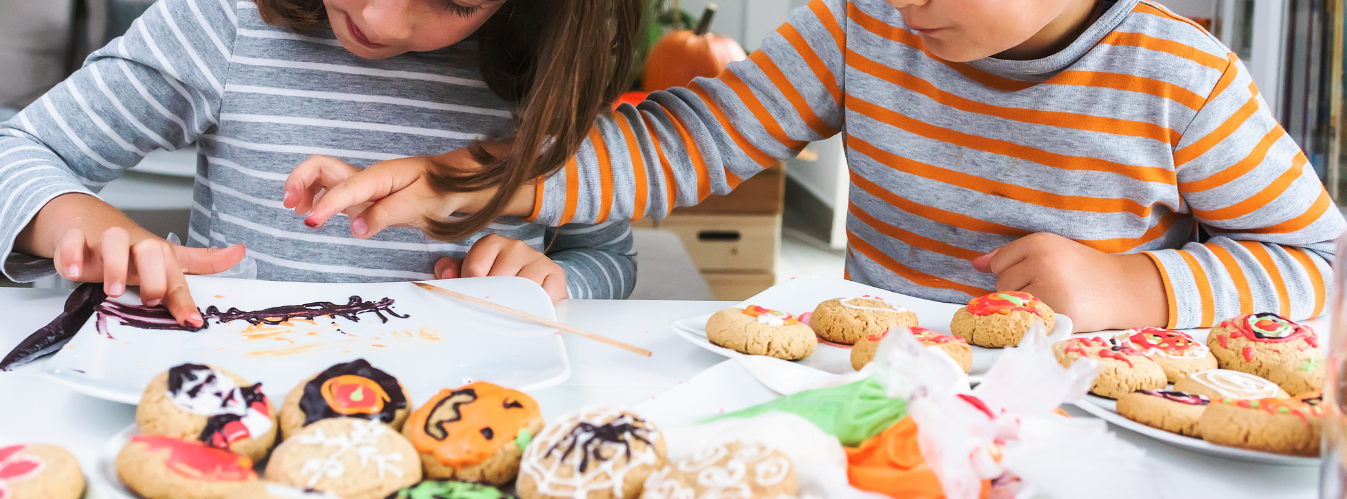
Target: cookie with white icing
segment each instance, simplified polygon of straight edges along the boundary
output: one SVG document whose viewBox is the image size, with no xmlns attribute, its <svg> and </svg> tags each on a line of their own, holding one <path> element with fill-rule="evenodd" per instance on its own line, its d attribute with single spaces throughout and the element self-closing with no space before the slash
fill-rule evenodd
<svg viewBox="0 0 1347 499">
<path fill-rule="evenodd" d="M 1324 357 L 1316 354 L 1298 358 L 1290 358 L 1272 369 L 1266 379 L 1275 383 L 1291 395 L 1298 395 L 1321 391 L 1324 386 L 1326 371 L 1326 361 Z"/>
<path fill-rule="evenodd" d="M 1062 367 L 1068 367 L 1077 360 L 1083 358 L 1095 359 L 1100 364 L 1100 371 L 1089 392 L 1104 397 L 1117 398 L 1138 390 L 1162 390 L 1168 385 L 1164 370 L 1143 352 L 1124 345 L 1116 339 L 1095 337 L 1078 337 L 1052 344 L 1052 350 Z"/>
<path fill-rule="evenodd" d="M 303 428 L 280 444 L 273 453 L 266 468 L 267 479 L 278 484 L 329 492 L 345 499 L 381 499 L 398 490 L 419 482 L 422 477 L 421 462 L 415 449 L 408 440 L 391 427 L 376 420 L 343 417 L 320 420 Z"/>
<path fill-rule="evenodd" d="M 1174 383 L 1174 391 L 1203 395 L 1213 399 L 1219 398 L 1240 399 L 1285 398 L 1290 396 L 1276 384 L 1266 379 L 1236 371 L 1221 369 L 1215 369 L 1191 374 Z"/>
<path fill-rule="evenodd" d="M 362 358 L 351 362 L 337 364 L 301 382 L 288 393 L 283 402 L 279 416 L 281 436 L 284 440 L 301 428 L 322 419 L 343 417 L 378 420 L 400 431 L 412 409 L 411 396 L 404 386 L 388 373 L 372 366 Z"/>
<path fill-rule="evenodd" d="M 0 447 L 0 499 L 78 499 L 84 495 L 86 483 L 79 464 L 75 456 L 63 448 L 51 445 L 37 444 L 17 444 Z"/>
<path fill-rule="evenodd" d="M 1217 360 L 1208 347 L 1197 341 L 1191 336 L 1184 332 L 1152 327 L 1130 329 L 1114 337 L 1134 349 L 1144 352 L 1162 367 L 1169 382 L 1173 383 L 1186 376 L 1193 373 L 1217 368 Z"/>
<path fill-rule="evenodd" d="M 796 496 L 798 492 L 798 480 L 794 464 L 789 457 L 780 451 L 756 442 L 735 441 L 702 448 L 682 459 L 670 463 L 646 479 L 640 499 L 732 498 L 753 499 L 773 499 Z"/>
<path fill-rule="evenodd" d="M 279 484 L 265 481 L 255 481 L 240 487 L 230 494 L 227 499 L 342 499 L 338 496 L 331 493 Z"/>
<path fill-rule="evenodd" d="M 277 435 L 276 410 L 263 392 L 261 384 L 250 384 L 242 377 L 220 368 L 196 364 L 182 364 L 158 375 L 149 383 L 136 410 L 136 421 L 141 434 L 198 440 L 207 445 L 232 451 L 256 461 L 263 459 L 274 443 Z"/>
<path fill-rule="evenodd" d="M 517 474 L 523 451 L 545 423 L 538 403 L 526 394 L 485 382 L 475 382 L 454 390 L 444 389 L 411 414 L 402 432 L 420 453 L 426 477 L 432 479 L 448 479 L 502 485 L 513 482 Z"/>
<path fill-rule="evenodd" d="M 1220 368 L 1243 372 L 1265 378 L 1269 376 L 1273 369 L 1290 359 L 1321 354 L 1318 335 L 1309 327 L 1270 313 L 1260 313 L 1240 316 L 1226 320 L 1211 329 L 1206 342 L 1217 359 Z"/>
<path fill-rule="evenodd" d="M 521 499 L 614 499 L 639 497 L 645 480 L 666 463 L 666 448 L 663 434 L 654 424 L 626 411 L 609 408 L 587 408 L 565 415 L 544 429 L 524 452 L 516 490 Z"/>
<path fill-rule="evenodd" d="M 971 299 L 966 306 L 957 310 L 951 321 L 951 330 L 954 335 L 964 338 L 972 345 L 993 348 L 1000 348 L 1018 345 L 1033 323 L 1042 322 L 1046 331 L 1050 333 L 1055 326 L 1055 314 L 1049 306 L 1029 293 L 1014 291 L 1002 291 Z"/>
<path fill-rule="evenodd" d="M 810 324 L 819 337 L 832 342 L 850 345 L 870 337 L 882 334 L 892 328 L 899 326 L 915 327 L 918 323 L 917 315 L 904 307 L 886 302 L 881 298 L 867 295 L 859 297 L 838 298 L 821 302 L 812 313 Z"/>
<path fill-rule="evenodd" d="M 1190 394 L 1174 391 L 1150 390 L 1140 390 L 1117 398 L 1116 410 L 1119 414 L 1133 421 L 1170 432 L 1192 437 L 1200 437 L 1198 425 L 1200 418 L 1211 401 L 1207 396 Z"/>
<path fill-rule="evenodd" d="M 1320 443 L 1324 412 L 1320 406 L 1289 398 L 1264 398 L 1260 399 L 1214 399 L 1200 420 L 1199 426 L 1204 440 L 1216 444 L 1266 452 L 1311 457 L 1320 457 Z"/>
<path fill-rule="evenodd" d="M 787 360 L 797 360 L 811 355 L 815 349 L 818 341 L 815 331 L 790 314 L 753 305 L 743 308 L 731 308 L 717 312 L 706 322 L 707 339 L 713 344 L 745 354 L 770 356 Z"/>
<path fill-rule="evenodd" d="M 967 344 L 966 340 L 960 337 L 940 334 L 925 328 L 911 326 L 910 331 L 914 338 L 924 346 L 937 349 L 952 358 L 966 373 L 970 370 L 972 357 L 970 348 Z M 850 355 L 851 364 L 854 369 L 859 370 L 873 360 L 879 344 L 888 332 L 877 336 L 871 336 L 858 342 L 852 347 Z"/>
<path fill-rule="evenodd" d="M 239 488 L 258 479 L 252 460 L 245 456 L 206 445 L 197 440 L 180 439 L 164 436 L 136 435 L 124 446 L 116 457 L 115 464 L 118 477 L 126 487 L 140 497 L 148 499 L 224 499 Z"/>
</svg>

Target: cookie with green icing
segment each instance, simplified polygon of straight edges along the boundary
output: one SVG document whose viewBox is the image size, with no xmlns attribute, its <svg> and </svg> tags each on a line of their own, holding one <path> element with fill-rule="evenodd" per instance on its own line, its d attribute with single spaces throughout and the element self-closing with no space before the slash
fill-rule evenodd
<svg viewBox="0 0 1347 499">
<path fill-rule="evenodd" d="M 1271 370 L 1268 374 L 1267 379 L 1275 383 L 1289 394 L 1294 396 L 1323 390 L 1325 380 L 1326 362 L 1323 355 L 1308 355 L 1303 357 L 1286 359 Z"/>
<path fill-rule="evenodd" d="M 404 488 L 388 496 L 387 499 L 513 499 L 513 497 L 492 486 L 454 481 L 432 481 L 423 482 L 411 487 Z"/>
</svg>

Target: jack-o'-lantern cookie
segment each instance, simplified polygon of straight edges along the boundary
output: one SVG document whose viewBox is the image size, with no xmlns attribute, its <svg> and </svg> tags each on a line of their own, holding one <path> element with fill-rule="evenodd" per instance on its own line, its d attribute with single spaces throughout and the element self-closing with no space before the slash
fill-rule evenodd
<svg viewBox="0 0 1347 499">
<path fill-rule="evenodd" d="M 1082 358 L 1092 358 L 1100 363 L 1100 372 L 1089 392 L 1103 397 L 1117 398 L 1138 390 L 1163 390 L 1168 383 L 1163 369 L 1143 352 L 1132 348 L 1115 339 L 1110 338 L 1089 337 L 1085 338 L 1073 338 L 1052 344 L 1052 348 L 1060 364 L 1067 368 L 1076 360 Z"/>
<path fill-rule="evenodd" d="M 1148 426 L 1191 437 L 1200 437 L 1198 422 L 1211 400 L 1206 396 L 1173 391 L 1151 390 L 1141 390 L 1118 397 L 1116 407 L 1118 413 L 1129 419 Z"/>
<path fill-rule="evenodd" d="M 1290 358 L 1271 370 L 1267 377 L 1269 381 L 1276 383 L 1289 394 L 1296 395 L 1321 391 L 1325 383 L 1326 363 L 1324 356 L 1315 354 L 1299 358 Z"/>
<path fill-rule="evenodd" d="M 614 499 L 638 497 L 647 478 L 666 463 L 666 449 L 663 434 L 654 424 L 626 411 L 615 409 L 591 408 L 577 411 L 564 416 L 544 430 L 524 452 L 516 490 L 521 499 Z"/>
<path fill-rule="evenodd" d="M 400 430 L 412 408 L 410 394 L 394 377 L 371 365 L 362 358 L 351 362 L 337 364 L 312 377 L 301 382 L 287 394 L 280 411 L 279 420 L 283 438 L 287 438 L 299 429 L 322 419 L 344 417 L 378 420 Z"/>
<path fill-rule="evenodd" d="M 137 408 L 136 421 L 141 434 L 165 436 L 182 439 L 196 439 L 207 445 L 233 451 L 256 461 L 264 458 L 274 443 L 277 434 L 276 411 L 262 391 L 260 383 L 250 385 L 242 377 L 222 369 L 198 364 L 182 364 L 157 375 L 148 385 Z"/>
<path fill-rule="evenodd" d="M 266 468 L 268 481 L 290 486 L 329 492 L 345 499 L 382 499 L 398 490 L 419 482 L 423 476 L 420 459 L 411 443 L 391 427 L 376 420 L 343 417 L 324 419 L 304 427 L 281 443 L 272 454 Z"/>
<path fill-rule="evenodd" d="M 682 459 L 668 464 L 647 478 L 640 499 L 732 498 L 756 499 L 774 499 L 795 497 L 799 491 L 794 463 L 784 453 L 759 443 L 735 441 L 701 448 Z"/>
<path fill-rule="evenodd" d="M 68 451 L 58 446 L 39 444 L 16 444 L 0 447 L 0 499 L 78 499 L 84 495 L 86 484 L 77 459 Z"/>
<path fill-rule="evenodd" d="M 970 344 L 984 347 L 999 348 L 1018 345 L 1033 323 L 1041 321 L 1046 331 L 1051 332 L 1055 325 L 1055 314 L 1050 307 L 1028 293 L 1016 291 L 1002 291 L 974 298 L 956 312 L 951 322 L 951 330 L 954 335 L 964 338 Z"/>
<path fill-rule="evenodd" d="M 1210 349 L 1187 334 L 1183 332 L 1151 327 L 1128 330 L 1114 337 L 1135 349 L 1144 352 L 1164 369 L 1168 381 L 1172 383 L 1183 377 L 1193 373 L 1217 368 L 1217 361 Z"/>
<path fill-rule="evenodd" d="M 1318 335 L 1310 328 L 1269 312 L 1239 316 L 1225 321 L 1210 330 L 1207 343 L 1217 359 L 1220 368 L 1238 371 L 1266 378 L 1274 368 L 1290 359 L 1320 354 Z"/>
<path fill-rule="evenodd" d="M 801 359 L 812 354 L 817 345 L 817 337 L 813 329 L 801 323 L 791 314 L 752 305 L 745 308 L 732 308 L 716 312 L 706 323 L 707 338 L 713 344 L 745 354 L 770 356 L 787 360 Z"/>
<path fill-rule="evenodd" d="M 416 485 L 402 489 L 385 499 L 513 499 L 513 497 L 492 486 L 480 484 L 455 481 L 447 481 L 427 480 Z"/>
<path fill-rule="evenodd" d="M 940 334 L 925 328 L 911 326 L 910 331 L 914 338 L 924 345 L 942 351 L 950 357 L 967 373 L 971 367 L 972 353 L 964 338 Z M 850 357 L 853 369 L 859 370 L 873 360 L 876 351 L 879 343 L 888 333 L 870 336 L 858 342 L 852 347 Z"/>
<path fill-rule="evenodd" d="M 534 436 L 542 430 L 544 422 L 538 403 L 526 394 L 484 382 L 477 382 L 452 390 L 442 390 L 419 409 L 411 413 L 402 432 L 419 451 L 427 479 L 450 479 L 499 485 L 510 483 L 517 474 L 522 453 Z"/>
<path fill-rule="evenodd" d="M 919 323 L 916 314 L 901 306 L 888 303 L 881 298 L 866 295 L 859 297 L 837 298 L 820 303 L 811 315 L 810 324 L 819 337 L 832 342 L 850 345 L 875 335 L 880 335 L 892 328 L 900 326 L 915 327 Z"/>
<path fill-rule="evenodd" d="M 208 446 L 198 441 L 161 436 L 135 435 L 120 451 L 114 462 L 118 476 L 125 486 L 139 496 L 149 499 L 224 499 L 241 486 L 258 479 L 251 459 L 229 451 Z"/>
<path fill-rule="evenodd" d="M 1272 453 L 1316 457 L 1320 456 L 1320 443 L 1323 414 L 1321 407 L 1293 399 L 1266 398 L 1237 400 L 1229 399 L 1214 399 L 1204 413 L 1199 423 L 1202 439 L 1212 443 Z"/>
<path fill-rule="evenodd" d="M 342 499 L 333 493 L 284 485 L 260 480 L 243 485 L 230 494 L 226 499 Z"/>
<path fill-rule="evenodd" d="M 1204 395 L 1210 398 L 1244 399 L 1285 398 L 1290 396 L 1274 383 L 1263 378 L 1236 371 L 1221 369 L 1214 369 L 1191 374 L 1174 383 L 1174 389 L 1181 392 Z"/>
</svg>

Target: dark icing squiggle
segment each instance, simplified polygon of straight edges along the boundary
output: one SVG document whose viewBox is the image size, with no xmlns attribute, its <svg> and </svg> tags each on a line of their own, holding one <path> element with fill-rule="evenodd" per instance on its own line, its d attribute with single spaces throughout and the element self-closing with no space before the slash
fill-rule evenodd
<svg viewBox="0 0 1347 499">
<path fill-rule="evenodd" d="M 306 319 L 311 320 L 323 316 L 342 317 L 355 322 L 359 322 L 358 313 L 375 313 L 385 324 L 388 320 L 384 313 L 397 318 L 408 318 L 409 316 L 396 313 L 391 308 L 394 304 L 394 300 L 386 297 L 377 302 L 365 301 L 359 296 L 351 296 L 347 304 L 339 305 L 332 302 L 316 302 L 299 305 L 280 306 L 254 311 L 243 311 L 232 307 L 223 313 L 215 306 L 210 306 L 202 316 L 208 319 L 214 319 L 221 324 L 237 320 L 244 320 L 253 325 L 265 324 L 276 325 L 294 319 Z"/>
</svg>

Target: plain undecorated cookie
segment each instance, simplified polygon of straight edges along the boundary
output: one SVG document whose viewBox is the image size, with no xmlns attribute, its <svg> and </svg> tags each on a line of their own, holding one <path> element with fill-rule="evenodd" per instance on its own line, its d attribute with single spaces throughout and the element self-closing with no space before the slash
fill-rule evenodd
<svg viewBox="0 0 1347 499">
<path fill-rule="evenodd" d="M 525 451 L 516 490 L 521 499 L 613 499 L 638 497 L 646 478 L 666 464 L 666 448 L 663 434 L 655 425 L 630 412 L 608 408 L 587 408 L 564 415 L 544 430 Z"/>
<path fill-rule="evenodd" d="M 409 441 L 390 426 L 378 421 L 352 418 L 332 418 L 318 421 L 303 428 L 280 444 L 273 453 L 266 467 L 267 480 L 280 484 L 329 492 L 344 499 L 383 499 L 390 494 L 419 482 L 422 477 L 421 462 L 415 449 Z"/>
<path fill-rule="evenodd" d="M 1186 376 L 1193 373 L 1217 368 L 1217 360 L 1210 349 L 1184 332 L 1151 327 L 1128 330 L 1114 337 L 1135 349 L 1143 352 L 1163 368 L 1169 382 L 1173 383 Z"/>
<path fill-rule="evenodd" d="M 1002 291 L 974 298 L 956 312 L 951 322 L 951 330 L 954 335 L 964 338 L 970 344 L 983 347 L 998 348 L 1017 346 L 1034 322 L 1043 322 L 1045 330 L 1050 333 L 1055 326 L 1055 315 L 1050 307 L 1028 293 L 1013 291 Z"/>
<path fill-rule="evenodd" d="M 1207 396 L 1195 395 L 1175 391 L 1141 390 L 1121 396 L 1117 400 L 1116 409 L 1119 414 L 1133 421 L 1166 431 L 1192 437 L 1200 437 L 1198 423 L 1210 400 Z"/>
<path fill-rule="evenodd" d="M 794 464 L 784 453 L 759 443 L 736 441 L 702 448 L 675 462 L 671 462 L 651 475 L 646 481 L 640 499 L 675 499 L 725 497 L 752 499 L 772 499 L 795 497 L 798 492 L 798 479 Z"/>
<path fill-rule="evenodd" d="M 8 486 L 9 494 L 6 499 L 78 499 L 84 495 L 86 483 L 78 461 L 73 454 L 61 447 L 42 444 L 17 444 L 0 447 L 0 469 L 4 470 L 6 476 L 0 477 L 0 487 Z"/>
<path fill-rule="evenodd" d="M 964 339 L 959 337 L 940 334 L 925 328 L 911 326 L 910 330 L 914 337 L 923 345 L 940 350 L 953 359 L 967 374 L 970 370 L 972 358 L 971 350 Z M 873 360 L 879 343 L 886 334 L 882 334 L 878 336 L 872 336 L 857 342 L 851 349 L 850 359 L 853 369 L 859 370 Z"/>
<path fill-rule="evenodd" d="M 788 314 L 750 305 L 746 308 L 731 308 L 717 312 L 707 321 L 706 332 L 708 340 L 714 344 L 743 354 L 768 356 L 788 360 L 795 360 L 811 356 L 817 345 L 817 337 L 813 329 Z"/>
<path fill-rule="evenodd" d="M 157 375 L 148 385 L 136 410 L 136 423 L 141 434 L 165 436 L 182 439 L 195 439 L 212 446 L 224 448 L 259 462 L 265 457 L 275 442 L 278 430 L 275 408 L 261 390 L 261 384 L 254 385 L 236 374 L 214 366 L 183 364 Z"/>
<path fill-rule="evenodd" d="M 1221 398 L 1236 399 L 1287 398 L 1288 394 L 1274 383 L 1268 380 L 1242 372 L 1220 369 L 1213 369 L 1192 374 L 1174 383 L 1174 391 L 1203 395 L 1213 399 Z"/>
<path fill-rule="evenodd" d="M 1204 440 L 1216 444 L 1273 453 L 1312 457 L 1320 456 L 1320 440 L 1323 416 L 1321 408 L 1293 399 L 1266 398 L 1247 400 L 1218 399 L 1212 401 L 1200 420 L 1199 426 Z"/>
<path fill-rule="evenodd" d="M 1326 363 L 1323 355 L 1310 355 L 1305 357 L 1288 359 L 1270 371 L 1267 379 L 1275 383 L 1292 396 L 1321 391 L 1324 387 L 1326 367 Z"/>
<path fill-rule="evenodd" d="M 1207 345 L 1215 356 L 1221 369 L 1229 369 L 1267 378 L 1276 367 L 1292 359 L 1321 354 L 1317 333 L 1308 327 L 1271 313 L 1260 313 L 1240 316 L 1224 321 L 1210 330 L 1207 340 Z"/>
<path fill-rule="evenodd" d="M 159 436 L 136 435 L 119 453 L 114 461 L 118 476 L 129 490 L 147 499 L 224 499 L 237 489 L 258 479 L 249 458 L 229 451 L 206 446 L 198 441 Z"/>
<path fill-rule="evenodd" d="M 285 397 L 279 415 L 281 438 L 285 439 L 307 424 L 321 419 L 341 417 L 376 419 L 400 431 L 412 409 L 411 394 L 392 376 L 361 359 L 352 362 L 337 364 L 300 382 Z"/>
<path fill-rule="evenodd" d="M 427 479 L 448 479 L 497 485 L 512 483 L 517 474 L 523 450 L 544 425 L 543 416 L 536 401 L 524 393 L 484 382 L 475 382 L 453 390 L 444 389 L 411 414 L 402 432 L 419 452 Z"/>
<path fill-rule="evenodd" d="M 1068 367 L 1076 360 L 1082 358 L 1092 358 L 1100 363 L 1100 373 L 1095 379 L 1090 392 L 1103 397 L 1117 398 L 1138 390 L 1161 390 L 1167 386 L 1166 376 L 1162 368 L 1143 353 L 1125 346 L 1115 339 L 1092 338 L 1073 338 L 1052 344 L 1052 349 L 1062 367 Z"/>
<path fill-rule="evenodd" d="M 899 326 L 915 327 L 918 323 L 917 315 L 904 307 L 893 305 L 877 297 L 863 296 L 832 299 L 820 303 L 812 313 L 810 324 L 819 337 L 832 342 L 850 345 L 875 335 L 881 335 L 892 328 Z"/>
</svg>

